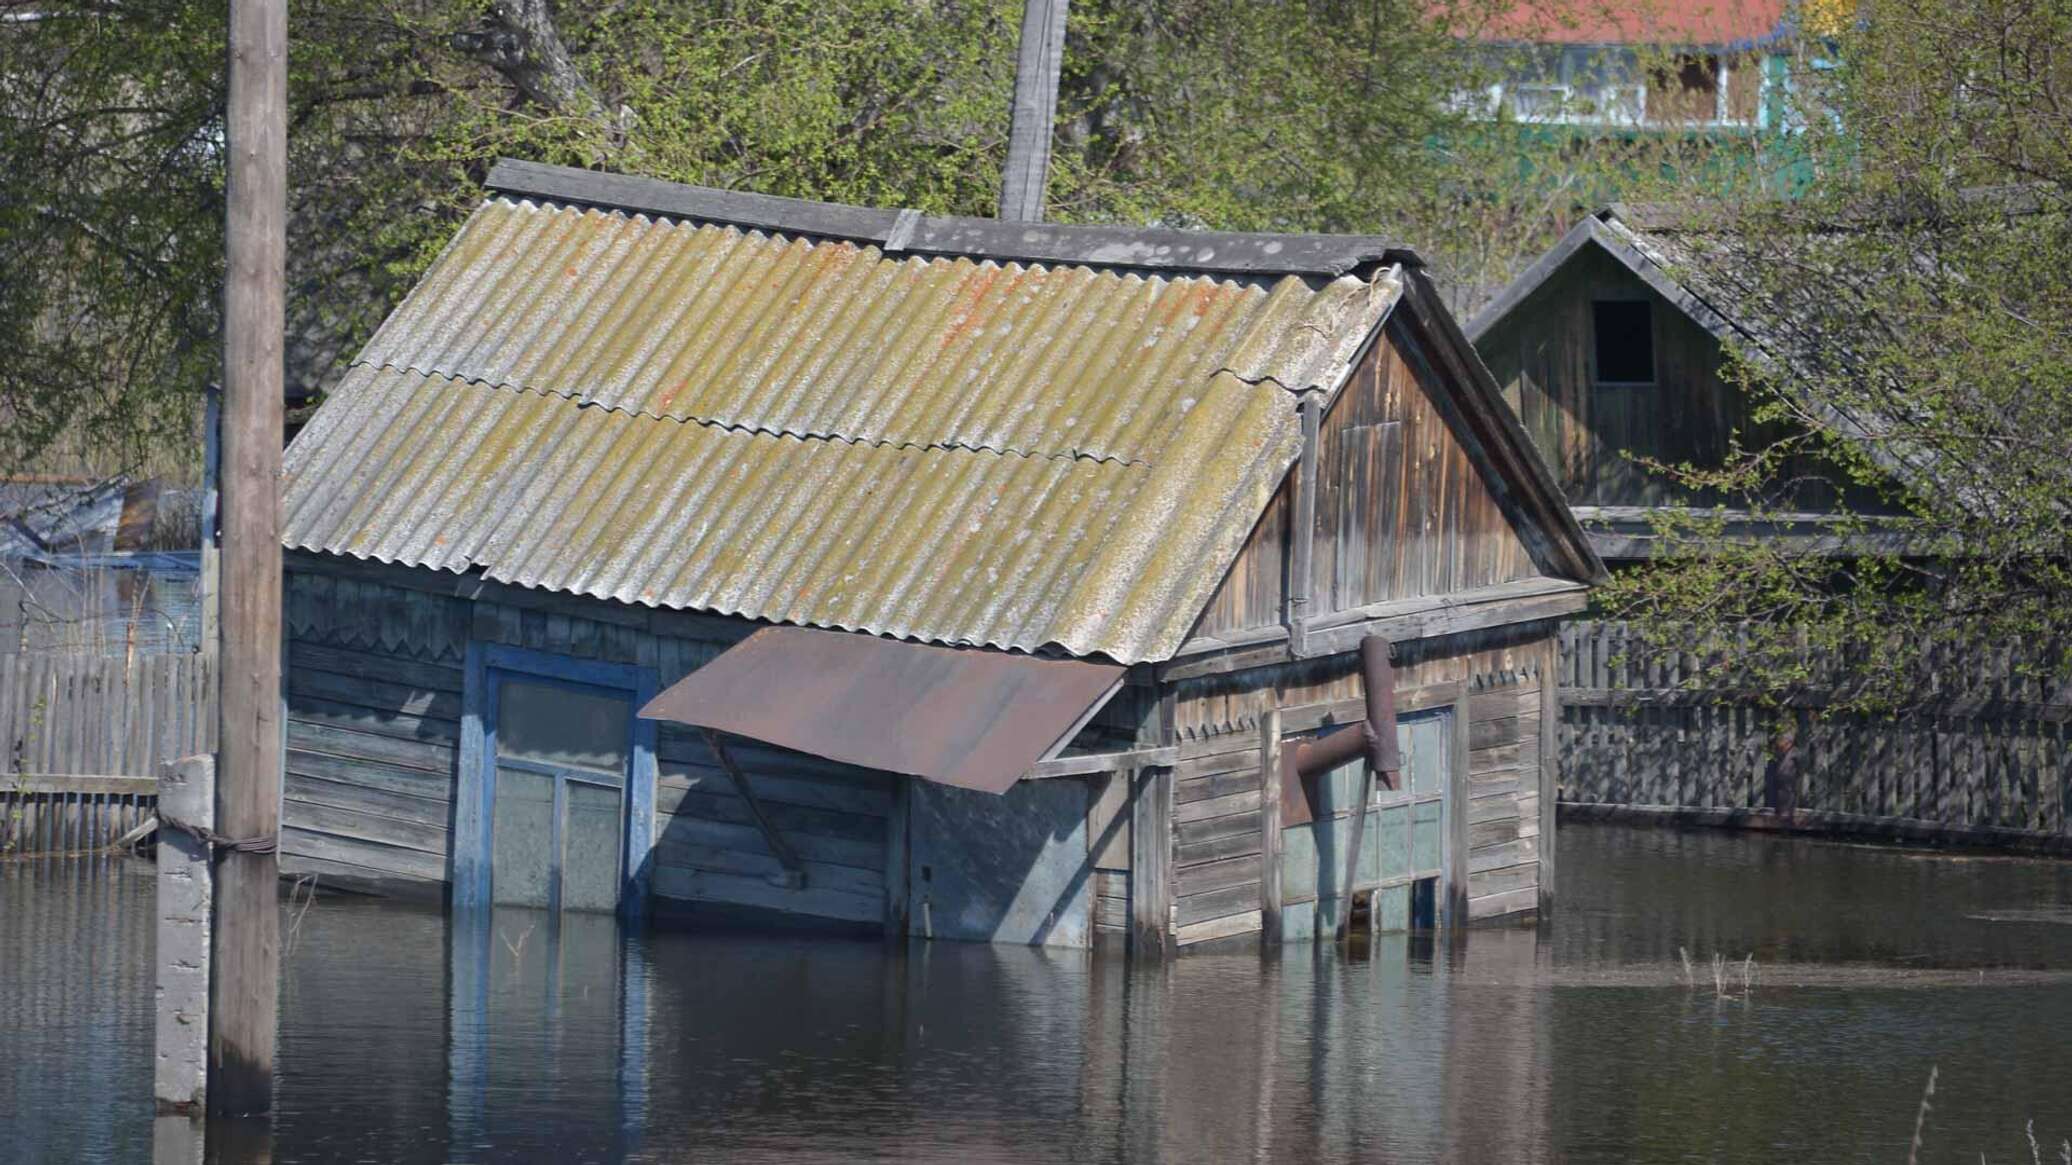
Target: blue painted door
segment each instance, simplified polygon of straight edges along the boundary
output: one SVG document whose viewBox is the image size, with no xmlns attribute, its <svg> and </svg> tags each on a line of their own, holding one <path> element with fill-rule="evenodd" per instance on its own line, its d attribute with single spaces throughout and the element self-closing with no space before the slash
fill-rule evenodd
<svg viewBox="0 0 2072 1165">
<path fill-rule="evenodd" d="M 630 692 L 529 675 L 492 670 L 495 764 L 490 824 L 492 898 L 495 904 L 569 910 L 609 911 L 618 907 L 624 856 L 626 790 L 631 769 L 634 706 Z"/>
</svg>

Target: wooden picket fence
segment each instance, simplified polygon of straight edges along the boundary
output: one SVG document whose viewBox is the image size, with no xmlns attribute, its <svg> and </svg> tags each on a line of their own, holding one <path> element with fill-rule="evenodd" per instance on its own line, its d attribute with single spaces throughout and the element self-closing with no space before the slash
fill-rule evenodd
<svg viewBox="0 0 2072 1165">
<path fill-rule="evenodd" d="M 1765 779 L 1773 733 L 1785 718 L 1797 721 L 1800 758 L 1796 805 L 1801 817 L 1817 823 L 1871 825 L 1917 840 L 2072 840 L 2072 677 L 2038 678 L 2017 672 L 2014 651 L 1980 652 L 1953 664 L 1936 682 L 1950 697 L 1928 699 L 1922 709 L 1888 717 L 1819 713 L 1822 693 L 1806 692 L 1799 715 L 1708 688 L 1702 660 L 1686 652 L 1651 650 L 1627 623 L 1608 621 L 1577 621 L 1562 628 L 1560 798 L 1565 805 L 1618 806 L 1687 811 L 1761 826 L 1754 814 L 1769 807 Z"/>
<path fill-rule="evenodd" d="M 156 799 L 156 779 L 96 776 L 15 776 L 0 785 L 0 856 L 45 856 L 86 853 L 104 849 L 134 832 L 153 815 Z"/>
<path fill-rule="evenodd" d="M 212 749 L 215 721 L 208 660 L 196 654 L 139 655 L 129 658 L 79 654 L 0 654 L 0 855 L 82 852 L 107 846 L 143 822 L 155 805 L 155 775 L 163 762 Z"/>
</svg>

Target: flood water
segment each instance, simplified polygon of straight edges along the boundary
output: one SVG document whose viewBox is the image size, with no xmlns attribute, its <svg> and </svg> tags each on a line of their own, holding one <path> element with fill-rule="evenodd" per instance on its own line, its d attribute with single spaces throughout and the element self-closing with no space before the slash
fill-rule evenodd
<svg viewBox="0 0 2072 1165">
<path fill-rule="evenodd" d="M 1938 1072 L 1921 1161 L 2031 1162 L 2024 1126 L 2032 1120 L 2047 1163 L 2072 1131 L 2072 863 L 1941 855 L 1731 834 L 1573 825 L 1562 827 L 1558 919 L 1546 930 L 1473 930 L 1456 942 L 1390 938 L 1354 959 L 1329 951 L 1197 956 L 1146 969 L 1076 954 L 934 943 L 899 952 L 874 942 L 662 933 L 622 938 L 607 921 L 501 913 L 488 926 L 451 932 L 438 912 L 336 895 L 289 914 L 274 1162 L 1087 1161 L 1688 1161 L 1905 1161 L 1930 1067 Z M 151 867 L 113 862 L 0 865 L 0 1162 L 150 1161 Z"/>
</svg>

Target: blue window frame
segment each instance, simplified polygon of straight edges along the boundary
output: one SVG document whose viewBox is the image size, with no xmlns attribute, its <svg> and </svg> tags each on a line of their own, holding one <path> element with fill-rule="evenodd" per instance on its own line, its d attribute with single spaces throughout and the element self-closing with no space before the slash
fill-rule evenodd
<svg viewBox="0 0 2072 1165">
<path fill-rule="evenodd" d="M 454 834 L 451 849 L 452 904 L 458 908 L 488 907 L 495 899 L 493 855 L 498 755 L 496 735 L 503 680 L 512 679 L 567 688 L 572 692 L 606 693 L 628 700 L 627 766 L 622 807 L 622 838 L 619 868 L 619 912 L 628 917 L 644 916 L 649 900 L 656 774 L 654 722 L 639 719 L 636 712 L 654 696 L 658 686 L 653 669 L 563 656 L 535 650 L 470 641 L 467 651 Z M 503 758 L 502 766 L 552 777 L 557 837 L 569 783 L 613 787 L 609 777 Z"/>
</svg>

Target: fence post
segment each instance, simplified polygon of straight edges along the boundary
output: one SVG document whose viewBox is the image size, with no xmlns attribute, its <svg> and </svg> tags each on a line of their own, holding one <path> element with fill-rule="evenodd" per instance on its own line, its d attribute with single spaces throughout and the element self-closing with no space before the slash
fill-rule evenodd
<svg viewBox="0 0 2072 1165">
<path fill-rule="evenodd" d="M 158 1112 L 196 1113 L 202 1111 L 206 1097 L 206 1083 L 213 877 L 208 844 L 192 834 L 163 824 L 167 817 L 213 829 L 215 794 L 214 756 L 198 754 L 163 765 L 158 778 L 159 839 L 157 848 L 156 1043 L 154 1062 L 154 1092 Z"/>
</svg>

